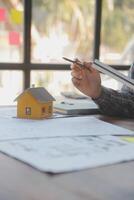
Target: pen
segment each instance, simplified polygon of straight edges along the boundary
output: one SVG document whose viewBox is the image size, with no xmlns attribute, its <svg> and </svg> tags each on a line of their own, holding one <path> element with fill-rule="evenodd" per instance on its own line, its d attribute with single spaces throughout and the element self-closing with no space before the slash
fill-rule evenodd
<svg viewBox="0 0 134 200">
<path fill-rule="evenodd" d="M 63 59 L 72 63 L 75 63 L 81 67 L 85 67 L 85 65 L 81 63 L 81 62 L 76 60 L 72 60 L 68 58 L 64 57 L 62 57 Z"/>
<path fill-rule="evenodd" d="M 83 64 L 81 62 L 76 60 L 72 60 L 68 58 L 64 57 L 62 57 L 63 59 L 72 63 L 74 63 L 78 65 L 79 66 L 81 67 L 79 68 L 85 68 L 90 71 L 91 71 L 90 68 Z"/>
</svg>

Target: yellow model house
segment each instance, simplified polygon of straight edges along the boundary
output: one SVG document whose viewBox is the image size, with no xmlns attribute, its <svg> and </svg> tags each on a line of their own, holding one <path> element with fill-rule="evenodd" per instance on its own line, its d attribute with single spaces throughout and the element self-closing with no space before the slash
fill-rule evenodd
<svg viewBox="0 0 134 200">
<path fill-rule="evenodd" d="M 52 116 L 53 112 L 53 101 L 55 100 L 48 92 L 45 88 L 41 87 L 38 87 L 34 88 L 29 88 L 27 89 L 16 98 L 15 101 L 17 101 L 17 116 L 18 118 L 35 119 L 39 119 L 48 118 Z"/>
</svg>

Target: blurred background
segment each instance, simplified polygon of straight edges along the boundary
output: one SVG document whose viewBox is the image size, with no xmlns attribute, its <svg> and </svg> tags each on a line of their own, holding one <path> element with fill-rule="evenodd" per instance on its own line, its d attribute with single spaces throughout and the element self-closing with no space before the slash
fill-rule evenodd
<svg viewBox="0 0 134 200">
<path fill-rule="evenodd" d="M 53 96 L 57 96 L 64 91 L 71 91 L 78 92 L 71 83 L 71 78 L 69 64 L 62 59 L 62 56 L 68 57 L 72 59 L 78 57 L 79 59 L 89 61 L 98 58 L 103 62 L 111 65 L 127 75 L 129 67 L 134 60 L 134 0 L 68 0 L 1 0 L 0 3 L 0 105 L 6 104 L 7 105 L 15 103 L 13 101 L 18 94 L 25 88 L 32 86 L 32 85 L 45 87 Z M 105 75 L 102 75 L 102 81 L 104 86 L 110 87 L 118 90 L 121 86 L 118 82 Z M 99 28 L 96 33 L 97 26 Z"/>
</svg>

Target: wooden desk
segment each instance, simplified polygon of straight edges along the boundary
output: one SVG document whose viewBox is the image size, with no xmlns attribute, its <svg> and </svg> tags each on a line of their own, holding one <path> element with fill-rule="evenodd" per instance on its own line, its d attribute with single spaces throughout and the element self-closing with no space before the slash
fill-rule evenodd
<svg viewBox="0 0 134 200">
<path fill-rule="evenodd" d="M 92 169 L 58 175 L 51 175 L 40 172 L 34 169 L 23 163 L 9 157 L 3 154 L 0 154 L 0 200 L 134 200 L 134 162 L 130 162 Z M 95 116 L 102 120 L 125 127 L 129 129 L 134 130 L 134 120 L 127 120 L 129 119 L 120 120 L 122 119 L 100 116 Z"/>
</svg>

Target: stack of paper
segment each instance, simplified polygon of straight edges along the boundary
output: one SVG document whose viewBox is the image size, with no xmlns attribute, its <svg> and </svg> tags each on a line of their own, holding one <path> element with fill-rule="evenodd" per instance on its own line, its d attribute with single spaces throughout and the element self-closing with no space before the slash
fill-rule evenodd
<svg viewBox="0 0 134 200">
<path fill-rule="evenodd" d="M 111 164 L 134 159 L 134 144 L 132 139 L 128 140 L 128 135 L 129 138 L 134 136 L 133 132 L 123 128 L 104 122 L 93 117 L 88 116 L 84 117 L 78 117 L 60 118 L 44 120 L 24 120 L 13 118 L 10 114 L 14 116 L 16 110 L 9 111 L 10 115 L 7 114 L 8 108 L 5 112 L 5 117 L 3 110 L 0 109 L 0 151 L 5 153 L 38 169 L 47 172 L 57 173 L 77 170 L 100 166 L 104 165 Z M 124 139 L 125 135 L 127 135 L 127 139 Z"/>
</svg>

